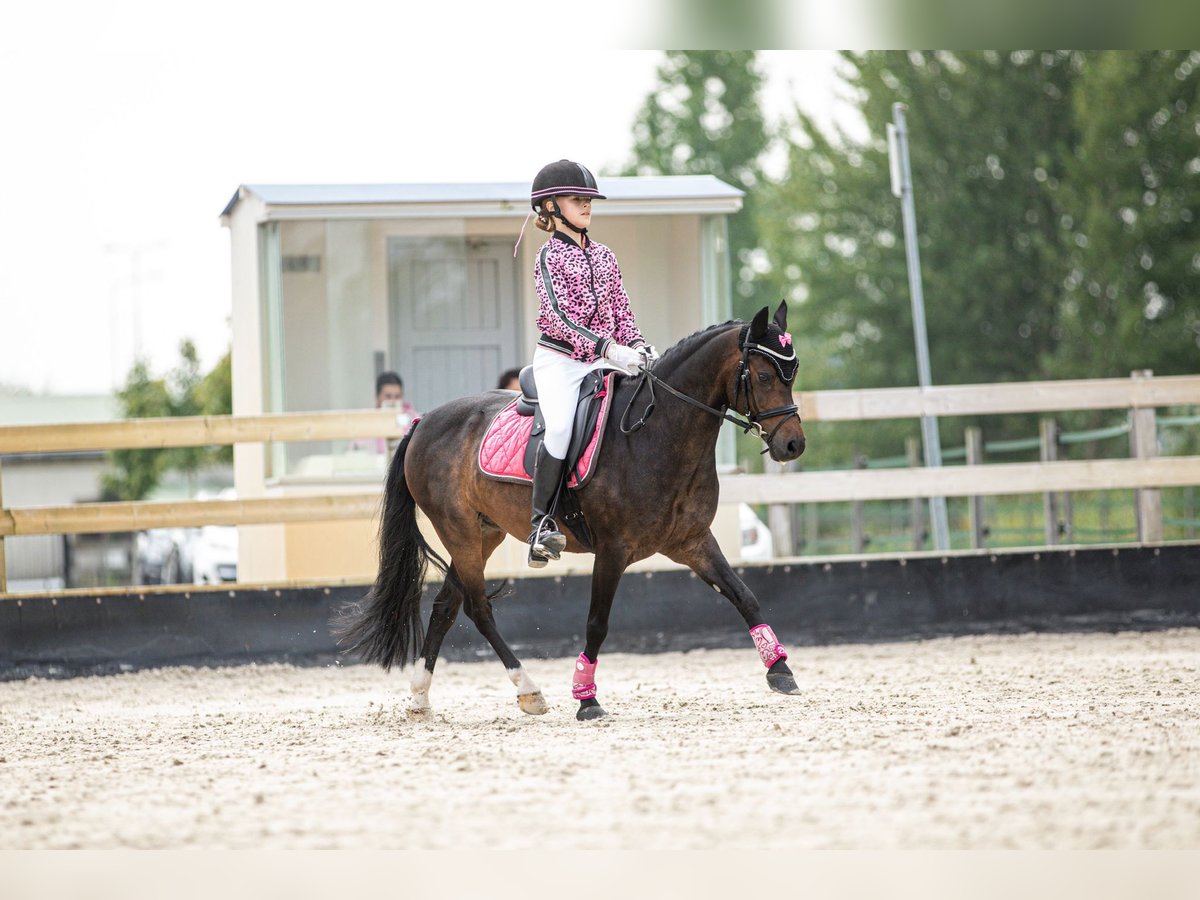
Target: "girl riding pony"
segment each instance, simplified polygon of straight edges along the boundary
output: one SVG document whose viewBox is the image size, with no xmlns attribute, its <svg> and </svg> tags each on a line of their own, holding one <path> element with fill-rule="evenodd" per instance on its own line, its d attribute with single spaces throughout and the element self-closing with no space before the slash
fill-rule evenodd
<svg viewBox="0 0 1200 900">
<path fill-rule="evenodd" d="M 533 370 L 546 432 L 535 462 L 528 564 L 534 568 L 544 567 L 550 559 L 558 559 L 567 542 L 550 513 L 563 473 L 581 381 L 593 370 L 612 367 L 634 375 L 658 356 L 637 327 L 614 252 L 588 235 L 593 200 L 604 199 L 591 172 L 584 166 L 563 158 L 542 168 L 532 184 L 531 203 L 538 228 L 552 235 L 538 252 L 535 267 L 535 288 L 540 301 L 537 327 L 541 333 L 533 359 Z"/>
</svg>

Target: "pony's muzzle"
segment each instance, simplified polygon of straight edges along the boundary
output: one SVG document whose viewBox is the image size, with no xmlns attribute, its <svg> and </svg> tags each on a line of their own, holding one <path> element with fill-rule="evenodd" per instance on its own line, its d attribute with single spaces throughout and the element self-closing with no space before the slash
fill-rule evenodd
<svg viewBox="0 0 1200 900">
<path fill-rule="evenodd" d="M 793 434 L 790 428 L 772 436 L 767 445 L 767 450 L 773 459 L 779 462 L 787 462 L 795 459 L 804 453 L 806 446 L 806 438 L 802 428 L 798 424 Z"/>
<path fill-rule="evenodd" d="M 786 443 L 784 449 L 787 460 L 795 459 L 804 453 L 806 446 L 806 438 L 802 437 L 789 439 Z"/>
</svg>

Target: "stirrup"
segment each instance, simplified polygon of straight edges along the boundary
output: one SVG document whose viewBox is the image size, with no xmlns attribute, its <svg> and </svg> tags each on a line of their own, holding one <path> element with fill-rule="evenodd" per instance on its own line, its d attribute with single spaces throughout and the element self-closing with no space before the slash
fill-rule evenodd
<svg viewBox="0 0 1200 900">
<path fill-rule="evenodd" d="M 557 530 L 557 526 L 553 519 L 545 517 L 534 528 L 529 537 L 529 548 L 528 563 L 531 567 L 538 568 L 544 567 L 549 560 L 557 560 L 566 546 L 566 537 Z"/>
</svg>

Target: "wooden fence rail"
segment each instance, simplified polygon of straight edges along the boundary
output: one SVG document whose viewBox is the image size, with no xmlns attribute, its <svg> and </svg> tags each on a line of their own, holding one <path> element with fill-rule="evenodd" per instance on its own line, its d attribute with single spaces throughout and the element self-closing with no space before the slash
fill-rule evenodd
<svg viewBox="0 0 1200 900">
<path fill-rule="evenodd" d="M 1200 456 L 1158 458 L 1152 441 L 1155 407 L 1200 404 L 1200 375 L 1154 378 L 1139 371 L 1132 378 L 797 393 L 796 398 L 806 422 L 1109 409 L 1133 409 L 1139 437 L 1132 459 L 980 465 L 935 469 L 847 470 L 722 477 L 720 501 L 777 504 L 992 495 L 1084 490 L 1138 489 L 1140 517 L 1147 518 L 1154 505 L 1147 500 L 1161 487 L 1200 485 Z M 399 437 L 404 430 L 392 410 L 359 411 L 129 420 L 104 423 L 0 427 L 0 454 L 40 453 L 330 440 L 371 437 Z M 373 518 L 380 507 L 379 491 L 221 501 L 95 503 L 56 507 L 4 509 L 0 494 L 0 594 L 6 590 L 4 538 L 13 536 L 131 531 L 170 527 L 267 524 Z"/>
<path fill-rule="evenodd" d="M 1150 460 L 1122 459 L 1041 463 L 1014 463 L 969 467 L 957 466 L 938 469 L 839 470 L 765 475 L 728 476 L 721 480 L 720 502 L 729 503 L 771 504 L 905 499 L 913 497 L 962 497 L 1125 488 L 1146 489 L 1200 484 L 1200 456 L 1155 458 Z"/>
<path fill-rule="evenodd" d="M 108 533 L 179 527 L 195 527 L 213 525 L 245 525 L 368 519 L 378 514 L 382 495 L 376 491 L 367 493 L 265 498 L 241 500 L 214 500 L 175 502 L 110 502 L 0 510 L 0 537 L 39 535 Z"/>
<path fill-rule="evenodd" d="M 1110 409 L 1135 409 L 1200 404 L 1200 375 L 1151 377 L 1139 372 L 1129 379 L 1099 379 L 941 386 L 926 388 L 900 388 L 803 392 L 797 395 L 802 417 L 807 421 L 841 421 L 998 414 Z"/>
<path fill-rule="evenodd" d="M 151 449 L 266 442 L 299 442 L 371 437 L 400 437 L 404 432 L 394 412 L 389 410 L 348 411 L 272 414 L 253 416 L 220 416 L 136 419 L 96 423 L 0 427 L 0 454 L 96 451 L 119 449 Z"/>
</svg>

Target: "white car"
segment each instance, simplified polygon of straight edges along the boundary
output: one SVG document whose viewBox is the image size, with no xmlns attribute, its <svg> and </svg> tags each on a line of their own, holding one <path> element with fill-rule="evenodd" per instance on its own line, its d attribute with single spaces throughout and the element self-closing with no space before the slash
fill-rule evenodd
<svg viewBox="0 0 1200 900">
<path fill-rule="evenodd" d="M 220 584 L 237 580 L 238 536 L 236 527 L 228 526 L 204 526 L 198 530 L 191 544 L 193 581 L 198 584 Z"/>
<path fill-rule="evenodd" d="M 750 505 L 743 503 L 738 505 L 741 536 L 741 558 L 745 561 L 769 560 L 774 558 L 773 539 L 771 531 L 759 518 Z"/>
<path fill-rule="evenodd" d="M 134 578 L 136 584 L 173 584 L 192 581 L 191 557 L 192 529 L 164 528 L 139 532 L 136 536 Z"/>
</svg>

